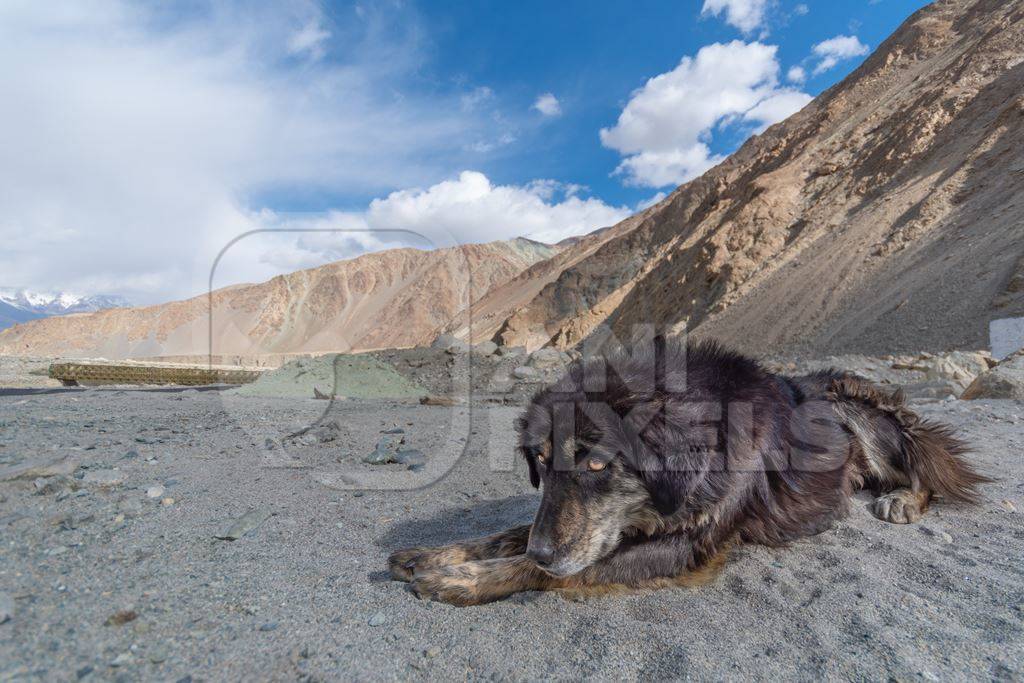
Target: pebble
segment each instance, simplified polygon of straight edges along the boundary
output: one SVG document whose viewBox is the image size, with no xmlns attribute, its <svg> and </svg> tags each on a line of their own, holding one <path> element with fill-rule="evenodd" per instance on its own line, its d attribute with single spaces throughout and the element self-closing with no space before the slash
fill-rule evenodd
<svg viewBox="0 0 1024 683">
<path fill-rule="evenodd" d="M 161 504 L 164 506 L 170 506 L 174 505 L 175 501 L 175 499 L 171 497 L 166 497 L 161 500 Z"/>
<path fill-rule="evenodd" d="M 114 667 L 118 667 L 127 665 L 133 663 L 133 656 L 129 653 L 122 653 L 116 657 L 110 662 L 110 666 Z"/>
<path fill-rule="evenodd" d="M 116 612 L 106 619 L 104 623 L 105 626 L 120 626 L 132 622 L 138 618 L 138 614 L 134 610 L 128 609 Z"/>
<path fill-rule="evenodd" d="M 368 621 L 368 625 L 372 627 L 378 627 L 384 625 L 386 622 L 386 617 L 383 612 L 378 612 L 370 617 Z"/>
<path fill-rule="evenodd" d="M 90 675 L 94 670 L 92 666 L 87 665 L 78 669 L 76 672 L 76 679 L 80 680 Z"/>
<path fill-rule="evenodd" d="M 429 647 L 424 651 L 424 655 L 428 658 L 434 658 L 440 655 L 442 651 L 440 647 L 435 645 Z"/>
<path fill-rule="evenodd" d="M 1007 512 L 1015 513 L 1017 510 L 1015 506 L 1011 501 L 1007 499 L 1000 500 L 1000 504 Z"/>
<path fill-rule="evenodd" d="M 85 473 L 83 480 L 84 483 L 103 487 L 111 487 L 123 484 L 125 478 L 123 473 L 115 470 L 94 470 Z"/>
<path fill-rule="evenodd" d="M 248 534 L 263 524 L 272 515 L 267 509 L 254 509 L 231 522 L 227 529 L 219 535 L 215 535 L 214 538 L 231 541 L 237 540 Z"/>
<path fill-rule="evenodd" d="M 165 491 L 164 487 L 160 485 L 156 485 L 148 488 L 146 492 L 146 496 L 151 499 L 156 499 L 162 497 Z"/>
<path fill-rule="evenodd" d="M 275 622 L 269 622 L 263 624 L 259 627 L 259 631 L 264 632 L 270 632 L 275 630 L 278 628 L 278 624 Z"/>
</svg>

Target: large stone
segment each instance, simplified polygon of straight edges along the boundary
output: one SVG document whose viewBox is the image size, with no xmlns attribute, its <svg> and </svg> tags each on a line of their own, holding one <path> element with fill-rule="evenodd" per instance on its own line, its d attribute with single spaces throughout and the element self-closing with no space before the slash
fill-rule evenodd
<svg viewBox="0 0 1024 683">
<path fill-rule="evenodd" d="M 469 344 L 450 335 L 446 334 L 441 334 L 431 343 L 431 348 L 439 350 L 443 350 L 452 353 L 464 353 L 470 350 Z"/>
<path fill-rule="evenodd" d="M 474 354 L 482 356 L 490 356 L 494 355 L 499 346 L 492 341 L 484 341 L 473 346 L 472 350 Z"/>
<path fill-rule="evenodd" d="M 1000 363 L 995 367 L 979 375 L 962 394 L 961 398 L 965 400 L 984 399 L 1013 399 L 1024 400 L 1024 352 L 1018 352 Z"/>
<path fill-rule="evenodd" d="M 925 368 L 926 379 L 930 382 L 950 381 L 959 385 L 958 393 L 970 385 L 975 378 L 982 373 L 988 371 L 989 367 L 984 355 L 977 353 L 956 351 L 946 355 L 927 359 L 921 362 Z"/>
</svg>

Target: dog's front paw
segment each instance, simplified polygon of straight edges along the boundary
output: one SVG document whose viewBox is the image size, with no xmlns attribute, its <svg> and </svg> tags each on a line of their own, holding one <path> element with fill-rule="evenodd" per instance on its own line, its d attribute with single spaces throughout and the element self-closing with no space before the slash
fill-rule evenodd
<svg viewBox="0 0 1024 683">
<path fill-rule="evenodd" d="M 412 548 L 395 552 L 391 554 L 388 560 L 388 567 L 391 577 L 395 580 L 408 582 L 412 580 L 414 572 L 418 562 L 421 562 L 429 550 L 422 548 Z"/>
<path fill-rule="evenodd" d="M 916 522 L 922 517 L 926 505 L 919 496 L 908 489 L 897 489 L 889 493 L 879 497 L 873 503 L 872 510 L 876 517 L 882 520 L 898 524 L 907 524 Z"/>
<path fill-rule="evenodd" d="M 476 574 L 468 564 L 419 570 L 415 571 L 411 584 L 412 591 L 420 598 L 459 606 L 479 605 L 487 600 L 482 599 Z"/>
</svg>

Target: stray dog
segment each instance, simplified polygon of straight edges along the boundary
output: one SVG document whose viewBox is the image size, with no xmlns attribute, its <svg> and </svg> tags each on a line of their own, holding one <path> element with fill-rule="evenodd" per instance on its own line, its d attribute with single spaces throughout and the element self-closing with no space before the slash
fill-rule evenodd
<svg viewBox="0 0 1024 683">
<path fill-rule="evenodd" d="M 901 392 L 885 393 L 863 378 L 832 370 L 794 378 L 771 374 L 754 361 L 712 343 L 686 345 L 659 338 L 632 353 L 575 363 L 561 380 L 537 394 L 518 423 L 520 449 L 534 486 L 544 488 L 535 522 L 486 537 L 436 548 L 416 548 L 395 552 L 388 560 L 392 578 L 410 582 L 417 596 L 460 605 L 480 604 L 532 589 L 592 593 L 700 584 L 712 578 L 730 544 L 748 542 L 776 546 L 821 532 L 846 514 L 852 493 L 867 485 L 878 491 L 871 509 L 878 518 L 893 523 L 915 523 L 936 495 L 955 501 L 976 502 L 978 485 L 990 481 L 965 462 L 966 445 L 946 427 L 921 418 L 905 406 Z"/>
</svg>

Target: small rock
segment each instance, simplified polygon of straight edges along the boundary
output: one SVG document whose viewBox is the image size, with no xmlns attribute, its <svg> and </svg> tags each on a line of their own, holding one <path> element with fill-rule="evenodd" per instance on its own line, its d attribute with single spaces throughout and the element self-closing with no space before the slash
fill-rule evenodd
<svg viewBox="0 0 1024 683">
<path fill-rule="evenodd" d="M 161 505 L 166 506 L 172 506 L 176 502 L 174 498 L 170 497 L 166 497 L 161 500 Z"/>
<path fill-rule="evenodd" d="M 494 355 L 498 348 L 498 345 L 491 341 L 484 341 L 473 346 L 472 350 L 474 354 L 486 357 L 489 356 Z"/>
<path fill-rule="evenodd" d="M 394 427 L 383 431 L 380 433 L 387 435 L 391 435 L 404 434 L 405 430 L 400 427 Z"/>
<path fill-rule="evenodd" d="M 267 437 L 264 442 L 264 446 L 266 450 L 275 450 L 277 447 L 277 443 L 274 439 Z"/>
<path fill-rule="evenodd" d="M 270 512 L 264 509 L 254 509 L 233 521 L 226 530 L 219 535 L 214 536 L 215 539 L 232 541 L 237 540 L 250 533 L 264 523 L 271 516 Z"/>
<path fill-rule="evenodd" d="M 1017 510 L 1015 506 L 1011 501 L 1007 499 L 1000 500 L 1000 504 L 1007 512 L 1015 513 Z"/>
<path fill-rule="evenodd" d="M 112 487 L 120 485 L 124 483 L 124 474 L 115 470 L 93 470 L 86 473 L 82 481 L 86 484 L 102 487 Z"/>
<path fill-rule="evenodd" d="M 568 355 L 563 352 L 551 347 L 545 347 L 538 350 L 531 354 L 529 364 L 534 367 L 540 369 L 545 369 L 557 367 L 568 363 L 570 359 Z"/>
<path fill-rule="evenodd" d="M 263 624 L 259 627 L 259 631 L 264 632 L 270 632 L 275 630 L 278 628 L 278 624 L 275 622 L 269 622 Z"/>
<path fill-rule="evenodd" d="M 424 651 L 424 655 L 428 658 L 434 658 L 440 655 L 442 651 L 440 647 L 435 645 L 429 647 Z"/>
<path fill-rule="evenodd" d="M 372 452 L 363 458 L 363 462 L 372 465 L 380 465 L 394 462 L 394 455 L 391 451 L 381 448 L 379 444 L 378 444 L 377 448 Z"/>
<path fill-rule="evenodd" d="M 512 374 L 516 379 L 523 380 L 535 380 L 539 379 L 540 375 L 539 371 L 532 367 L 526 366 L 520 366 L 513 369 Z"/>
<path fill-rule="evenodd" d="M 452 354 L 460 353 L 464 353 L 470 349 L 469 345 L 465 342 L 447 334 L 441 334 L 431 343 L 431 348 L 437 350 L 442 350 Z"/>
<path fill-rule="evenodd" d="M 90 675 L 94 670 L 92 666 L 87 665 L 78 669 L 76 672 L 76 679 L 81 680 Z"/>
<path fill-rule="evenodd" d="M 502 357 L 515 357 L 524 356 L 528 353 L 526 347 L 522 346 L 514 346 L 510 347 L 506 346 L 500 346 L 497 351 L 498 355 Z"/>
<path fill-rule="evenodd" d="M 368 625 L 372 627 L 378 627 L 384 625 L 386 622 L 386 615 L 382 612 L 378 612 L 369 618 Z"/>
<path fill-rule="evenodd" d="M 110 667 L 118 667 L 128 665 L 133 662 L 133 657 L 129 652 L 120 654 L 110 662 Z"/>
<path fill-rule="evenodd" d="M 151 499 L 156 499 L 162 497 L 165 491 L 164 487 L 161 485 L 155 485 L 150 487 L 146 491 L 146 496 Z"/>
<path fill-rule="evenodd" d="M 420 399 L 420 404 L 428 406 L 436 406 L 451 407 L 456 405 L 457 401 L 453 397 L 435 396 L 425 396 Z"/>
<path fill-rule="evenodd" d="M 949 544 L 953 544 L 953 539 L 951 535 L 946 532 L 942 531 L 937 534 L 945 543 Z"/>
<path fill-rule="evenodd" d="M 104 625 L 107 626 L 121 626 L 137 619 L 139 615 L 133 610 L 129 609 L 116 612 L 105 620 Z"/>
</svg>

